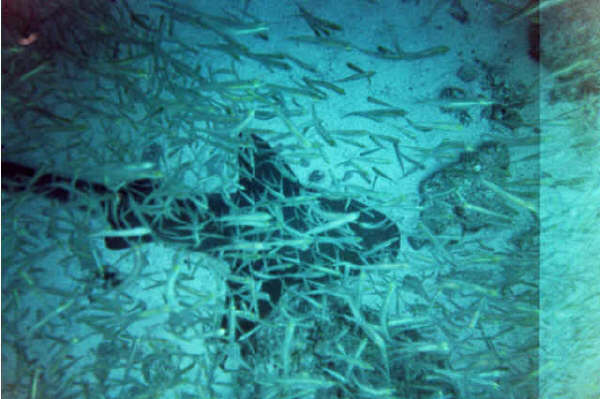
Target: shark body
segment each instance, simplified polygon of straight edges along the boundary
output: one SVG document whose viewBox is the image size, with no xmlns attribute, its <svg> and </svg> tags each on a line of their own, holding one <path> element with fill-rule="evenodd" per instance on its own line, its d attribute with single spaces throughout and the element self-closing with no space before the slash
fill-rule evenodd
<svg viewBox="0 0 600 399">
<path fill-rule="evenodd" d="M 304 284 L 312 288 L 344 273 L 351 275 L 358 273 L 360 266 L 396 257 L 400 247 L 400 232 L 397 225 L 382 213 L 354 199 L 341 197 L 332 198 L 302 185 L 291 169 L 267 142 L 255 135 L 249 135 L 250 144 L 239 151 L 239 191 L 230 194 L 214 193 L 205 194 L 201 199 L 176 199 L 170 202 L 170 210 L 159 215 L 143 211 L 151 208 L 154 202 L 160 206 L 161 195 L 156 195 L 158 181 L 151 179 L 136 180 L 120 188 L 118 192 L 119 201 L 105 201 L 104 206 L 108 221 L 114 230 L 133 229 L 143 226 L 150 228 L 151 234 L 136 237 L 110 236 L 105 238 L 105 246 L 111 250 L 118 250 L 157 239 L 184 246 L 190 250 L 206 252 L 227 261 L 234 276 L 261 279 L 260 290 L 263 295 L 256 302 L 250 303 L 248 289 L 236 279 L 228 280 L 227 307 L 248 311 L 261 319 L 267 317 L 276 305 L 286 287 L 297 284 Z M 75 194 L 64 187 L 66 183 L 76 191 L 92 191 L 99 194 L 107 194 L 111 191 L 103 185 L 50 174 L 38 175 L 34 169 L 14 163 L 2 162 L 2 187 L 14 191 L 30 190 L 66 203 Z M 250 225 L 232 223 L 232 215 L 257 214 L 275 215 L 276 228 L 263 229 Z M 249 332 L 257 326 L 257 321 L 238 317 L 235 326 L 235 337 Z M 317 214 L 342 215 L 342 222 L 329 224 L 319 218 Z M 229 328 L 230 322 L 227 316 L 222 321 L 222 328 Z M 344 220 L 343 214 L 352 216 Z"/>
</svg>

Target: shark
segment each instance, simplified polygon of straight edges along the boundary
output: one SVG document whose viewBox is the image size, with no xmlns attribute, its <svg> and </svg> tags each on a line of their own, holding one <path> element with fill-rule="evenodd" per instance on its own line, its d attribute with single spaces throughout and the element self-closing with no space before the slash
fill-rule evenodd
<svg viewBox="0 0 600 399">
<path fill-rule="evenodd" d="M 303 284 L 310 288 L 344 275 L 355 275 L 366 265 L 396 258 L 400 252 L 401 235 L 398 225 L 383 213 L 351 196 L 323 192 L 303 185 L 278 151 L 256 134 L 240 133 L 247 142 L 238 152 L 239 175 L 238 190 L 232 193 L 205 193 L 200 198 L 188 197 L 166 201 L 157 179 L 138 179 L 120 187 L 115 196 L 106 185 L 48 173 L 44 174 L 29 166 L 7 161 L 2 161 L 2 188 L 9 191 L 31 191 L 64 203 L 72 200 L 77 191 L 96 193 L 114 199 L 103 201 L 104 213 L 115 234 L 106 236 L 104 240 L 107 250 L 120 250 L 157 240 L 172 243 L 193 251 L 201 251 L 225 260 L 235 278 L 227 279 L 226 309 L 249 310 L 255 317 L 236 317 L 233 334 L 237 338 L 254 330 L 261 320 L 270 315 L 288 286 Z M 260 280 L 258 300 L 252 301 L 247 287 L 241 281 L 248 278 Z M 117 234 L 125 230 L 132 231 L 146 226 L 148 233 L 136 236 Z M 255 224 L 244 215 L 266 215 L 267 229 L 262 222 Z M 224 316 L 221 325 L 225 330 L 232 326 L 229 316 Z M 149 211 L 160 208 L 160 212 Z"/>
</svg>

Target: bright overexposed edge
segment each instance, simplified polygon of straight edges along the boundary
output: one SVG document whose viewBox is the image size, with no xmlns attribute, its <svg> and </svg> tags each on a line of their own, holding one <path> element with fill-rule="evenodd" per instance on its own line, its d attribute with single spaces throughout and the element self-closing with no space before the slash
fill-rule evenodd
<svg viewBox="0 0 600 399">
<path fill-rule="evenodd" d="M 541 187 L 540 207 L 541 211 L 540 330 L 540 395 L 544 398 L 566 397 L 592 399 L 600 395 L 600 207 L 600 146 L 598 138 L 599 116 L 598 110 L 599 98 L 587 98 L 586 103 L 564 103 L 554 106 L 546 104 L 542 107 L 541 119 L 549 122 L 542 122 L 541 164 L 542 176 L 549 173 L 553 178 L 544 182 Z M 577 186 L 552 185 L 553 180 L 583 178 Z M 553 117 L 566 113 L 570 116 L 557 125 L 552 122 Z M 592 110 L 591 115 L 582 111 L 584 106 Z"/>
</svg>

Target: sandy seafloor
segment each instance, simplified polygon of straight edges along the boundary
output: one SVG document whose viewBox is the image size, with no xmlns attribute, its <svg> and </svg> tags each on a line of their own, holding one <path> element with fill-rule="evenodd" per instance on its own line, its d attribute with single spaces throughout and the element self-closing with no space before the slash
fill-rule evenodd
<svg viewBox="0 0 600 399">
<path fill-rule="evenodd" d="M 524 340 L 514 339 L 516 352 L 523 342 L 539 343 L 540 369 L 521 362 L 490 370 L 497 376 L 479 376 L 477 389 L 464 388 L 463 395 L 478 391 L 482 397 L 527 398 L 539 397 L 593 398 L 600 394 L 598 345 L 600 318 L 599 265 L 598 237 L 594 231 L 599 193 L 595 153 L 571 149 L 578 136 L 568 133 L 573 125 L 554 118 L 572 108 L 570 104 L 549 104 L 545 92 L 553 83 L 543 78 L 546 72 L 528 54 L 527 19 L 503 24 L 510 12 L 487 1 L 463 0 L 469 19 L 463 24 L 451 15 L 451 1 L 322 1 L 310 0 L 297 2 L 315 15 L 336 22 L 344 28 L 334 36 L 353 45 L 351 49 L 301 43 L 288 38 L 312 34 L 293 1 L 255 0 L 248 2 L 247 13 L 268 24 L 268 41 L 248 34 L 237 38 L 255 52 L 285 52 L 316 68 L 316 74 L 293 64 L 292 70 L 268 69 L 256 61 L 245 59 L 234 61 L 221 52 L 205 50 L 185 61 L 215 70 L 233 66 L 241 78 L 291 86 L 305 76 L 330 82 L 352 75 L 348 62 L 375 73 L 371 78 L 339 83 L 345 94 L 328 91 L 324 100 L 295 96 L 307 113 L 289 118 L 308 140 L 321 143 L 321 153 L 281 152 L 301 181 L 315 188 L 356 194 L 370 189 L 379 209 L 395 221 L 403 234 L 400 257 L 394 261 L 408 265 L 395 273 L 398 288 L 407 274 L 421 279 L 432 297 L 438 290 L 430 278 L 435 272 L 429 247 L 415 252 L 405 240 L 417 227 L 419 219 L 418 183 L 441 167 L 457 160 L 462 149 L 424 154 L 444 141 L 463 142 L 465 150 L 498 136 L 509 145 L 511 161 L 510 171 L 514 180 L 548 178 L 540 185 L 540 307 L 525 310 L 540 317 L 539 334 L 528 327 Z M 187 271 L 185 285 L 195 291 L 180 293 L 182 299 L 200 298 L 198 312 L 211 327 L 223 305 L 228 264 L 199 253 L 178 250 L 166 243 L 149 243 L 133 251 L 108 251 L 102 239 L 73 231 L 72 220 L 82 220 L 82 231 L 95 232 L 108 228 L 104 220 L 41 198 L 27 197 L 12 201 L 10 194 L 3 194 L 2 231 L 2 394 L 12 398 L 49 397 L 148 397 L 181 398 L 285 397 L 322 398 L 303 378 L 320 373 L 310 369 L 310 362 L 296 370 L 297 397 L 292 390 L 277 397 L 270 381 L 278 378 L 276 357 L 256 367 L 256 390 L 238 385 L 252 383 L 235 375 L 244 364 L 234 343 L 227 347 L 227 369 L 217 368 L 210 356 L 209 336 L 178 335 L 165 328 L 170 313 L 178 309 L 168 292 L 175 265 L 202 265 Z M 435 100 L 444 87 L 461 87 L 469 99 L 490 99 L 490 72 L 512 87 L 531 87 L 537 100 L 521 109 L 525 127 L 510 129 L 483 116 L 481 106 L 467 107 L 471 122 L 463 124 L 452 114 L 442 112 Z M 190 161 L 193 171 L 181 178 L 181 190 L 193 192 L 231 190 L 235 184 L 236 155 L 194 144 L 166 157 L 164 168 Z M 328 146 L 312 127 L 311 105 L 327 130 L 361 129 L 398 138 L 405 153 L 425 164 L 425 170 L 412 171 L 407 161 L 405 177 L 391 146 L 374 153 L 375 166 L 391 179 L 379 178 L 369 168 L 370 184 L 356 174 L 345 180 L 346 162 L 376 145 L 366 137 L 350 137 L 354 143 L 338 140 L 336 146 Z M 158 387 L 134 360 L 140 354 L 161 359 L 169 353 L 192 357 L 198 366 L 183 362 L 180 369 L 188 367 L 190 383 Z M 111 151 L 94 159 L 72 147 L 64 152 L 39 150 L 18 160 L 35 165 L 38 159 L 56 156 L 55 168 L 66 175 L 72 170 L 97 169 L 97 158 L 116 163 Z M 98 354 L 103 337 L 89 325 L 94 325 L 93 315 L 85 315 L 90 295 L 109 311 L 122 316 L 123 328 L 111 342 L 110 353 Z M 86 280 L 85 262 L 115 264 L 124 277 L 141 265 L 143 269 L 116 294 Z M 393 48 L 395 40 L 404 51 L 418 51 L 437 46 L 448 46 L 448 53 L 415 60 L 383 60 L 361 52 L 355 48 L 374 50 L 380 45 Z M 411 123 L 432 128 L 421 132 L 403 118 L 374 121 L 345 114 L 382 107 L 367 102 L 369 96 L 406 110 Z M 294 143 L 295 137 L 280 119 L 251 120 L 246 129 L 271 129 L 279 133 L 262 135 L 274 146 Z M 154 140 L 161 143 L 160 125 L 167 131 L 165 119 L 157 121 L 155 130 L 145 126 L 124 151 L 129 162 L 139 160 L 144 147 Z M 100 115 L 89 120 L 89 136 L 95 153 L 104 154 L 102 132 L 131 129 L 123 122 L 106 120 Z M 206 13 L 221 15 L 224 10 L 237 13 L 247 3 L 201 0 L 187 3 Z M 197 29 L 177 23 L 175 33 L 180 40 L 193 46 L 206 40 Z M 459 353 L 485 351 L 487 347 L 464 330 Z M 509 234 L 504 230 L 478 232 L 477 239 L 492 245 Z M 131 393 L 119 383 L 129 377 L 145 381 L 148 391 Z M 518 378 L 505 376 L 521 369 L 540 384 L 538 391 Z M 401 398 L 396 391 L 381 389 L 355 396 Z M 126 313 L 142 305 L 149 312 L 128 325 Z M 551 182 L 581 176 L 586 178 L 576 187 L 562 187 Z M 466 83 L 456 74 L 463 65 L 473 69 L 474 79 Z M 414 301 L 414 293 L 396 293 L 400 309 Z M 152 16 L 150 4 L 130 1 L 131 7 Z M 24 248 L 16 234 L 29 229 L 30 247 Z M 518 144 L 537 135 L 543 138 L 541 147 Z M 308 176 L 317 169 L 326 175 L 320 182 L 311 183 Z M 51 137 L 45 148 L 59 148 L 62 138 Z M 201 385 L 209 373 L 214 380 L 212 388 Z M 530 154 L 542 154 L 539 162 L 528 162 Z M 114 309 L 115 297 L 123 302 L 123 309 Z M 203 124 L 187 121 L 188 130 Z M 370 303 L 380 307 L 381 295 Z M 519 338 L 518 326 L 510 333 Z M 216 367 L 208 372 L 201 365 Z"/>
</svg>

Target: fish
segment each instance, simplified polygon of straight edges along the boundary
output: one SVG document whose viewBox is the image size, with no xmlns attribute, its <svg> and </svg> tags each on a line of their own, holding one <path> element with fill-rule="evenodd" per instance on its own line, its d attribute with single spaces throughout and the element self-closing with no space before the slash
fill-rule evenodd
<svg viewBox="0 0 600 399">
<path fill-rule="evenodd" d="M 32 190 L 36 193 L 65 202 L 71 201 L 78 191 L 104 195 L 107 219 L 114 232 L 102 231 L 105 245 L 108 250 L 119 250 L 158 240 L 181 245 L 192 251 L 199 251 L 222 258 L 230 265 L 231 274 L 241 278 L 228 278 L 225 310 L 221 327 L 229 331 L 234 320 L 236 339 L 249 333 L 274 310 L 286 287 L 297 284 L 317 284 L 342 275 L 358 275 L 361 267 L 388 261 L 398 256 L 401 234 L 397 224 L 381 212 L 353 198 L 340 196 L 332 197 L 302 185 L 291 168 L 272 146 L 258 135 L 241 132 L 238 156 L 239 178 L 236 193 L 209 193 L 196 197 L 170 199 L 167 211 L 160 214 L 151 213 L 147 205 L 160 200 L 160 179 L 141 178 L 120 186 L 116 196 L 104 185 L 47 173 L 43 174 L 33 168 L 2 160 L 2 188 L 11 191 Z M 244 282 L 249 278 L 260 279 L 258 300 L 246 292 Z M 315 273 L 314 266 L 331 268 L 331 272 Z M 230 309 L 239 310 L 232 321 Z M 282 259 L 291 266 L 281 269 Z M 237 222 L 235 215 L 242 215 Z"/>
</svg>

